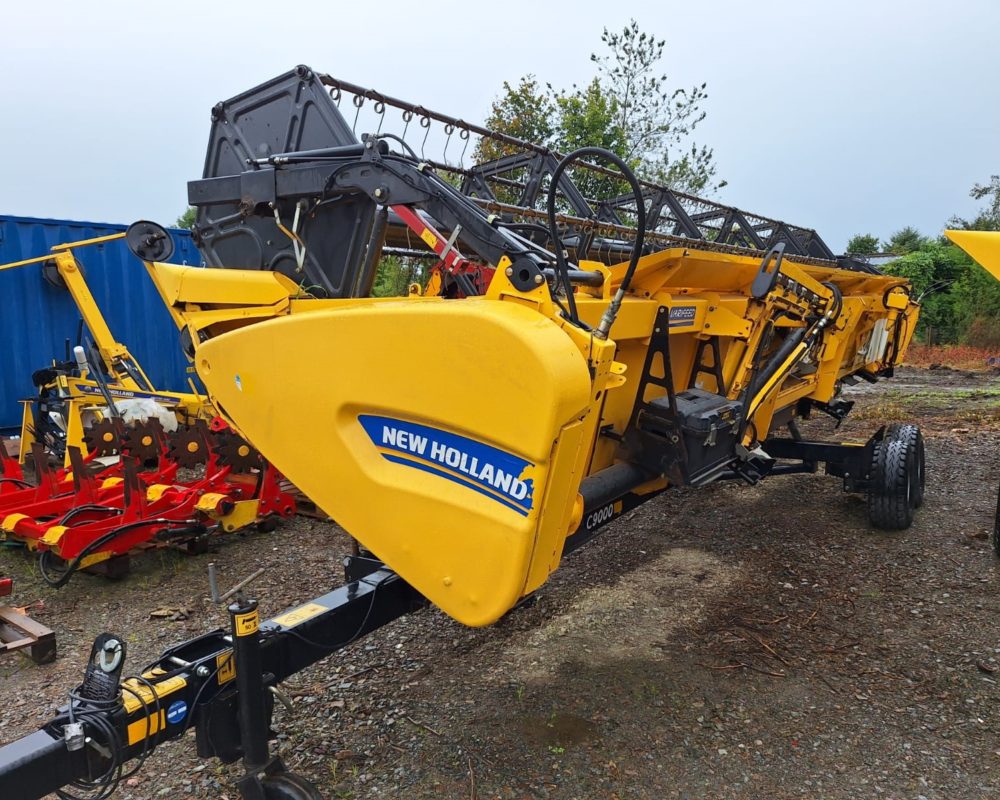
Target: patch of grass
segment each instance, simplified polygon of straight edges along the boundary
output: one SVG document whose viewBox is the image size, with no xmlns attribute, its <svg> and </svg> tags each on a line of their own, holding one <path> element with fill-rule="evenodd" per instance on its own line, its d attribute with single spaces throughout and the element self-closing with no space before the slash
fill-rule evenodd
<svg viewBox="0 0 1000 800">
<path fill-rule="evenodd" d="M 901 396 L 887 393 L 874 402 L 861 406 L 852 412 L 852 419 L 868 421 L 896 421 L 905 419 L 908 415 L 907 404 L 903 402 Z"/>
<path fill-rule="evenodd" d="M 990 408 L 969 409 L 961 412 L 957 417 L 958 420 L 968 423 L 973 426 L 992 426 L 1000 424 L 1000 407 L 995 406 Z"/>
<path fill-rule="evenodd" d="M 1000 418 L 1000 387 L 964 389 L 923 390 L 904 392 L 896 390 L 888 391 L 858 407 L 852 414 L 852 419 L 883 422 L 907 421 L 920 412 L 933 414 L 939 411 L 954 412 L 955 418 L 974 422 L 978 421 L 993 422 Z M 966 406 L 960 412 L 955 407 L 959 405 Z"/>
</svg>

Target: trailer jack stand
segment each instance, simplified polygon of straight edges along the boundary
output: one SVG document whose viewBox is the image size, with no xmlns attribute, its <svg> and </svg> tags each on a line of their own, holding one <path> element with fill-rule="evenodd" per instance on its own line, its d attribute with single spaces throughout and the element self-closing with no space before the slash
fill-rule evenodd
<svg viewBox="0 0 1000 800">
<path fill-rule="evenodd" d="M 323 800 L 318 790 L 302 777 L 287 771 L 280 757 L 270 755 L 268 742 L 270 735 L 269 717 L 266 694 L 274 680 L 274 675 L 265 675 L 262 664 L 260 620 L 257 600 L 246 598 L 239 589 L 233 602 L 228 606 L 236 671 L 238 722 L 245 774 L 237 783 L 242 800 Z"/>
</svg>

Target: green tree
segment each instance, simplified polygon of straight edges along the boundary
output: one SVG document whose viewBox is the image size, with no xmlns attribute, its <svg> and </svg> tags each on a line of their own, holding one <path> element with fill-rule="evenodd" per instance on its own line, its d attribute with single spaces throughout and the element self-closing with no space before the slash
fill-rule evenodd
<svg viewBox="0 0 1000 800">
<path fill-rule="evenodd" d="M 484 124 L 492 130 L 565 152 L 583 146 L 606 146 L 624 158 L 642 177 L 662 183 L 680 191 L 710 193 L 726 184 L 717 178 L 713 149 L 691 142 L 691 136 L 705 115 L 702 105 L 707 97 L 705 84 L 672 89 L 660 67 L 666 43 L 641 30 L 633 19 L 621 32 L 604 31 L 601 38 L 607 50 L 590 55 L 598 74 L 586 86 L 562 90 L 541 87 L 533 75 L 523 76 L 515 86 L 506 81 Z M 518 152 L 517 147 L 485 138 L 478 143 L 473 154 L 479 162 Z M 596 189 L 601 180 L 588 181 Z"/>
<path fill-rule="evenodd" d="M 968 230 L 993 231 L 1000 231 L 1000 176 L 994 175 L 988 184 L 975 184 L 970 191 L 970 196 L 976 199 L 990 198 L 988 205 L 980 210 L 976 217 L 970 221 L 954 215 L 949 221 L 950 227 Z"/>
<path fill-rule="evenodd" d="M 883 248 L 885 252 L 900 256 L 920 250 L 923 246 L 927 244 L 928 240 L 919 233 L 916 229 L 911 226 L 907 226 L 893 233 L 889 240 L 883 243 Z"/>
<path fill-rule="evenodd" d="M 392 297 L 405 296 L 411 283 L 423 283 L 427 277 L 419 260 L 392 256 L 387 256 L 382 258 L 376 270 L 376 274 L 371 293 L 373 297 Z"/>
<path fill-rule="evenodd" d="M 563 153 L 585 146 L 597 146 L 610 150 L 625 159 L 629 160 L 627 138 L 619 123 L 618 102 L 613 96 L 606 93 L 598 79 L 594 78 L 584 89 L 573 88 L 572 93 L 561 93 L 554 98 L 558 114 L 557 146 Z"/>
<path fill-rule="evenodd" d="M 554 146 L 553 140 L 557 123 L 556 105 L 550 91 L 540 87 L 534 76 L 530 74 L 522 77 L 515 86 L 504 80 L 502 93 L 494 100 L 490 113 L 485 121 L 485 127 L 497 132 L 546 147 Z M 474 159 L 478 164 L 523 151 L 520 147 L 488 138 L 481 137 L 474 148 Z M 516 205 L 520 198 L 520 192 L 513 187 L 494 184 L 493 189 L 499 201 Z M 518 170 L 508 176 L 513 180 L 524 181 L 528 177 L 525 170 Z"/>
<path fill-rule="evenodd" d="M 558 117 L 556 139 L 556 148 L 566 154 L 581 147 L 596 146 L 608 149 L 628 161 L 626 136 L 618 123 L 618 105 L 616 99 L 605 92 L 598 79 L 594 78 L 584 89 L 574 87 L 571 93 L 564 92 L 554 96 Z M 615 196 L 625 191 L 624 181 L 587 170 L 574 171 L 572 176 L 579 189 L 588 199 L 601 199 Z"/>
<path fill-rule="evenodd" d="M 962 334 L 962 338 L 970 344 L 983 347 L 1000 348 L 1000 284 L 988 273 L 977 265 L 973 266 L 970 259 L 970 267 L 958 278 L 953 288 L 956 322 Z M 988 204 L 971 220 L 955 217 L 948 221 L 951 227 L 969 230 L 1000 231 L 1000 176 L 994 175 L 987 184 L 975 184 L 969 194 L 975 199 L 988 199 Z"/>
<path fill-rule="evenodd" d="M 955 322 L 961 339 L 975 346 L 1000 349 L 1000 284 L 988 272 L 977 265 L 970 265 L 955 283 L 953 289 Z"/>
<path fill-rule="evenodd" d="M 182 215 L 178 217 L 174 224 L 174 227 L 188 230 L 192 229 L 196 221 L 197 211 L 196 207 L 189 207 Z"/>
<path fill-rule="evenodd" d="M 928 342 L 955 341 L 959 334 L 951 288 L 955 278 L 955 260 L 957 248 L 921 238 L 921 246 L 886 264 L 882 269 L 889 274 L 906 278 L 911 282 L 914 298 L 919 300 L 922 306 L 917 330 L 918 336 Z"/>
<path fill-rule="evenodd" d="M 540 87 L 534 76 L 529 74 L 521 78 L 515 86 L 504 80 L 501 95 L 494 100 L 490 113 L 485 121 L 485 128 L 543 146 L 549 146 L 555 133 L 556 108 L 550 92 Z M 481 138 L 476 145 L 474 156 L 477 162 L 483 162 L 521 151 L 519 147 L 487 138 Z"/>
<path fill-rule="evenodd" d="M 887 246 L 894 244 L 896 251 L 912 248 L 904 255 L 886 264 L 883 269 L 888 273 L 909 279 L 913 287 L 913 295 L 922 305 L 917 334 L 925 341 L 936 343 L 964 341 L 983 346 L 1000 346 L 1000 328 L 995 321 L 1000 318 L 1000 285 L 974 263 L 967 254 L 944 237 L 933 239 L 921 235 L 913 228 L 907 227 L 893 236 Z"/>
<path fill-rule="evenodd" d="M 871 234 L 858 234 L 850 238 L 845 252 L 850 255 L 870 256 L 880 252 L 879 238 Z"/>
<path fill-rule="evenodd" d="M 977 199 L 989 198 L 989 205 L 981 212 L 980 216 L 985 217 L 993 221 L 994 226 L 1000 225 L 1000 175 L 992 175 L 988 184 L 976 184 L 970 191 L 970 196 Z M 990 229 L 995 230 L 996 226 Z"/>
<path fill-rule="evenodd" d="M 598 79 L 606 95 L 616 99 L 618 128 L 623 132 L 626 142 L 624 158 L 635 162 L 641 175 L 682 191 L 713 192 L 727 183 L 716 179 L 713 149 L 689 142 L 690 137 L 706 115 L 701 105 L 707 98 L 706 83 L 686 88 L 670 88 L 667 73 L 660 71 L 666 42 L 640 30 L 638 23 L 633 18 L 621 31 L 613 32 L 604 28 L 601 39 L 606 48 L 603 54 L 591 54 L 591 60 L 597 65 Z"/>
</svg>

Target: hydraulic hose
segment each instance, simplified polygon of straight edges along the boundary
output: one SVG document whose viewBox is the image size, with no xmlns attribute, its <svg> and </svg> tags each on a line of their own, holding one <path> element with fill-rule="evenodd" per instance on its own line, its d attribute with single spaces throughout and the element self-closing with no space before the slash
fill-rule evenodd
<svg viewBox="0 0 1000 800">
<path fill-rule="evenodd" d="M 173 520 L 162 518 L 135 521 L 131 523 L 127 523 L 113 529 L 87 544 L 75 558 L 67 564 L 64 573 L 53 581 L 46 577 L 43 569 L 43 579 L 54 588 L 60 588 L 67 583 L 86 557 L 104 545 L 123 534 L 136 529 L 158 525 L 163 525 L 168 528 L 182 528 L 189 529 L 193 533 L 201 529 L 200 523 L 196 520 Z M 52 552 L 50 551 L 43 551 L 43 555 Z"/>
<path fill-rule="evenodd" d="M 598 157 L 613 162 L 630 186 L 636 201 L 637 212 L 636 235 L 628 268 L 614 297 L 602 317 L 593 335 L 601 339 L 607 339 L 641 257 L 646 229 L 646 218 L 645 203 L 641 187 L 633 171 L 618 155 L 604 148 L 590 146 L 577 149 L 564 157 L 557 166 L 552 175 L 547 198 L 547 211 L 550 236 L 554 244 L 557 270 L 567 297 L 570 320 L 580 326 L 569 270 L 558 233 L 556 221 L 556 197 L 561 176 L 568 166 L 586 156 Z"/>
</svg>

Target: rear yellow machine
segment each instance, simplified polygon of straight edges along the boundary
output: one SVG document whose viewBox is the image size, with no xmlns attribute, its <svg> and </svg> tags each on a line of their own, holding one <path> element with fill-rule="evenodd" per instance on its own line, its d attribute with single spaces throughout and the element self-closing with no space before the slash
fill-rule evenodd
<svg viewBox="0 0 1000 800">
<path fill-rule="evenodd" d="M 812 232 L 640 182 L 615 155 L 590 147 L 563 157 L 300 67 L 215 108 L 204 178 L 189 184 L 189 201 L 200 209 L 194 233 L 209 269 L 162 264 L 169 234 L 150 222 L 135 223 L 127 239 L 155 282 L 217 412 L 361 544 L 346 564 L 347 585 L 261 623 L 256 603 L 237 592 L 230 635 L 217 631 L 172 648 L 140 678 L 122 684 L 142 701 L 76 697 L 73 708 L 121 732 L 120 764 L 195 726 L 200 756 L 245 761 L 244 799 L 320 797 L 267 751 L 270 703 L 263 689 L 428 601 L 468 626 L 490 624 L 543 584 L 564 557 L 617 517 L 671 486 L 701 486 L 723 478 L 749 481 L 824 468 L 850 491 L 866 493 L 872 524 L 889 530 L 908 527 L 923 496 L 923 441 L 914 425 L 892 425 L 857 443 L 807 441 L 795 422 L 817 411 L 842 421 L 852 404 L 838 396 L 844 384 L 891 375 L 912 337 L 919 310 L 906 281 L 832 254 Z M 419 157 L 403 137 L 378 133 L 357 139 L 336 106 L 342 95 L 354 96 L 353 108 L 400 109 L 403 120 L 494 138 L 520 150 L 489 164 L 458 168 Z M 59 750 L 70 719 L 63 713 L 37 734 L 0 750 L 0 792 L 39 798 L 67 775 L 102 788 L 111 778 Z M 406 298 L 370 298 L 376 265 L 387 255 L 432 261 L 431 293 L 414 286 Z M 116 637 L 99 639 L 88 674 L 117 689 L 125 644 Z M 599 201 L 585 196 L 580 185 L 615 187 L 618 180 L 627 190 Z"/>
<path fill-rule="evenodd" d="M 945 235 L 954 243 L 964 250 L 995 279 L 1000 281 L 1000 232 L 963 230 L 946 230 Z M 997 504 L 993 529 L 990 538 L 995 555 L 1000 558 L 1000 491 L 998 491 Z"/>
<path fill-rule="evenodd" d="M 102 456 L 120 453 L 121 443 L 112 423 L 111 406 L 120 401 L 147 401 L 164 407 L 181 422 L 210 417 L 210 407 L 197 392 L 183 393 L 160 390 L 154 387 L 138 362 L 125 345 L 115 338 L 88 285 L 74 250 L 126 238 L 125 232 L 54 246 L 50 254 L 0 265 L 0 271 L 34 265 L 41 267 L 45 280 L 69 292 L 80 314 L 81 326 L 85 326 L 92 340 L 92 348 L 77 347 L 74 360 L 68 352 L 65 362 L 54 361 L 47 367 L 36 371 L 32 377 L 38 389 L 38 396 L 24 401 L 20 441 L 19 462 L 29 460 L 35 441 L 43 443 L 50 453 L 68 467 L 70 463 L 70 449 L 89 450 Z"/>
</svg>

